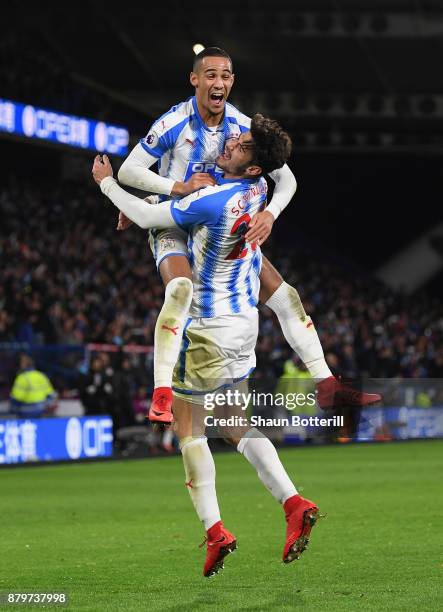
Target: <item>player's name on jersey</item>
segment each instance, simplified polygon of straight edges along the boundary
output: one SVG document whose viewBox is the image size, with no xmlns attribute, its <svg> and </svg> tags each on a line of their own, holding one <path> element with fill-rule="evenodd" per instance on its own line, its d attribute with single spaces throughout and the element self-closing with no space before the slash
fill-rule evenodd
<svg viewBox="0 0 443 612">
<path fill-rule="evenodd" d="M 218 418 L 212 415 L 207 415 L 204 420 L 206 426 L 228 427 L 247 427 L 248 425 L 254 427 L 269 427 L 281 428 L 288 427 L 342 427 L 344 424 L 344 416 L 339 416 L 329 417 L 329 418 L 314 416 L 292 415 L 288 417 L 278 418 L 266 418 L 258 415 L 254 415 L 248 418 L 241 416 L 233 415 L 226 418 Z"/>
<path fill-rule="evenodd" d="M 248 204 L 251 200 L 253 198 L 259 195 L 267 195 L 267 185 L 265 181 L 260 181 L 256 184 L 251 186 L 247 191 L 243 193 L 241 197 L 237 202 L 237 204 L 232 207 L 231 211 L 235 216 L 239 216 L 244 210 Z"/>
</svg>

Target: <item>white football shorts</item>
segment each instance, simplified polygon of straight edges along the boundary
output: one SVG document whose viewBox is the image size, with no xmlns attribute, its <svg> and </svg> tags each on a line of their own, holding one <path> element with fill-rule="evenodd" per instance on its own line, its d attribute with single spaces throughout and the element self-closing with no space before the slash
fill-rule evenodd
<svg viewBox="0 0 443 612">
<path fill-rule="evenodd" d="M 160 229 L 153 229 L 149 230 L 149 244 L 158 269 L 161 262 L 166 258 L 172 255 L 183 255 L 189 259 L 188 240 L 188 233 L 181 229 L 176 227 L 174 228 Z M 158 204 L 160 200 L 158 195 L 152 195 L 145 198 L 145 201 L 152 205 Z"/>
<path fill-rule="evenodd" d="M 152 253 L 156 262 L 157 269 L 162 261 L 168 257 L 174 255 L 183 255 L 189 259 L 188 240 L 188 234 L 183 230 L 179 228 L 168 228 L 159 230 L 155 229 L 150 230 L 149 235 L 149 242 Z"/>
<path fill-rule="evenodd" d="M 173 382 L 174 395 L 181 398 L 194 403 L 204 403 L 204 395 L 219 390 L 230 388 L 240 381 L 246 379 L 254 369 L 256 365 L 255 347 L 257 342 L 258 332 L 258 311 L 255 307 L 242 313 L 226 315 L 210 318 L 189 318 L 184 330 L 180 355 L 174 371 Z"/>
</svg>

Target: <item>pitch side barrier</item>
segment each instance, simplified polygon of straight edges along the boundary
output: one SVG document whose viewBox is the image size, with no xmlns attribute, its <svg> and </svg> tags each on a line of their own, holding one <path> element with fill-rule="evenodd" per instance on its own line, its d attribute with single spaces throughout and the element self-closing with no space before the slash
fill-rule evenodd
<svg viewBox="0 0 443 612">
<path fill-rule="evenodd" d="M 348 381 L 353 389 L 382 396 L 382 401 L 362 409 L 347 406 L 338 398 L 331 398 L 331 406 L 321 410 L 317 401 L 316 387 L 318 382 L 304 374 L 298 377 L 285 375 L 277 379 L 267 375 L 259 367 L 247 380 L 202 380 L 196 372 L 191 379 L 187 378 L 176 383 L 175 392 L 193 404 L 195 430 L 193 435 L 201 435 L 204 425 L 207 437 L 240 439 L 252 426 L 249 436 L 265 435 L 279 442 L 289 444 L 378 441 L 436 438 L 443 438 L 443 381 L 439 379 L 364 379 Z"/>
<path fill-rule="evenodd" d="M 0 378 L 5 381 L 12 380 L 17 370 L 20 354 L 24 353 L 32 357 L 36 368 L 46 373 L 55 384 L 67 388 L 75 388 L 79 376 L 88 372 L 91 358 L 94 354 L 103 353 L 108 354 L 113 362 L 118 355 L 125 354 L 133 354 L 141 365 L 153 354 L 153 347 L 149 346 L 132 344 L 128 345 L 123 345 L 99 343 L 92 343 L 84 345 L 50 345 L 27 342 L 2 342 L 0 346 Z"/>
<path fill-rule="evenodd" d="M 306 376 L 276 376 L 261 368 L 259 364 L 247 381 L 198 379 L 180 382 L 180 372 L 176 378 L 176 392 L 192 402 L 195 413 L 196 434 L 201 435 L 202 428 L 210 438 L 238 437 L 253 426 L 252 435 L 266 435 L 283 444 L 311 444 L 443 438 L 443 379 L 365 379 L 349 381 L 355 389 L 383 395 L 382 403 L 361 410 L 335 404 L 326 410 L 320 410 L 316 400 L 316 381 Z M 20 419 L 2 409 L 0 420 L 0 465 L 25 462 L 87 459 L 113 456 L 113 440 L 119 437 L 112 427 L 112 415 L 84 416 L 83 412 L 63 412 L 58 418 Z M 153 347 L 141 345 L 93 344 L 73 346 L 48 346 L 23 343 L 2 343 L 0 347 L 0 373 L 3 383 L 0 402 L 4 408 L 9 405 L 9 385 L 17 371 L 19 354 L 25 352 L 33 356 L 37 367 L 47 373 L 60 391 L 59 404 L 75 399 L 80 404 L 79 382 L 88 372 L 95 355 L 107 355 L 109 364 L 118 373 L 122 355 L 131 356 L 131 364 L 147 373 L 147 380 L 152 378 Z M 145 437 L 150 426 L 143 424 Z"/>
</svg>

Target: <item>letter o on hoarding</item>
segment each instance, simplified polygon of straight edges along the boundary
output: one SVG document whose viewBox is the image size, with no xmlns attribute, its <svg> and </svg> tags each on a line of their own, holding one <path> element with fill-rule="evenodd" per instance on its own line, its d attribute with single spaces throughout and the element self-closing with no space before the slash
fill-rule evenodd
<svg viewBox="0 0 443 612">
<path fill-rule="evenodd" d="M 101 442 L 99 432 L 99 425 L 97 419 L 89 419 L 84 422 L 83 431 L 83 446 L 84 452 L 87 457 L 96 457 L 100 455 L 100 446 Z"/>
<path fill-rule="evenodd" d="M 106 149 L 108 142 L 108 136 L 106 124 L 102 122 L 98 122 L 95 128 L 94 135 L 94 140 L 95 146 L 98 151 L 103 151 Z"/>
<path fill-rule="evenodd" d="M 71 459 L 77 459 L 81 456 L 82 448 L 82 427 L 80 422 L 78 418 L 74 417 L 69 419 L 66 429 L 65 437 L 66 449 L 68 454 Z"/>
<path fill-rule="evenodd" d="M 35 134 L 37 125 L 37 120 L 35 110 L 33 106 L 28 105 L 24 108 L 22 116 L 22 123 L 23 131 L 26 136 L 31 137 Z"/>
</svg>

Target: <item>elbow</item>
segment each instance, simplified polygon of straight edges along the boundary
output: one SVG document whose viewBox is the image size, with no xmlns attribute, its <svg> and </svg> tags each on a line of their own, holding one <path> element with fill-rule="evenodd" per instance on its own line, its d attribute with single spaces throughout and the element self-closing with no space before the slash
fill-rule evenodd
<svg viewBox="0 0 443 612">
<path fill-rule="evenodd" d="M 297 189 L 297 182 L 295 177 L 293 173 L 287 164 L 286 164 L 279 169 L 275 174 L 271 174 L 271 178 L 275 181 L 277 187 L 286 193 L 289 197 L 289 199 L 293 197 Z"/>
<path fill-rule="evenodd" d="M 297 181 L 293 173 L 287 164 L 284 167 L 284 168 L 286 175 L 286 179 L 288 182 L 288 190 L 291 194 L 291 198 L 294 195 L 297 189 Z"/>
<path fill-rule="evenodd" d="M 136 224 L 143 229 L 150 229 L 154 227 L 162 228 L 158 224 L 154 225 L 153 223 L 152 210 L 153 207 L 151 205 L 147 205 L 143 200 L 143 209 L 138 210 L 137 218 L 135 221 Z"/>
<path fill-rule="evenodd" d="M 292 171 L 286 163 L 282 169 L 282 171 L 279 177 L 279 183 L 281 183 L 281 186 L 286 192 L 291 199 L 297 190 L 297 180 L 294 175 Z"/>
</svg>

